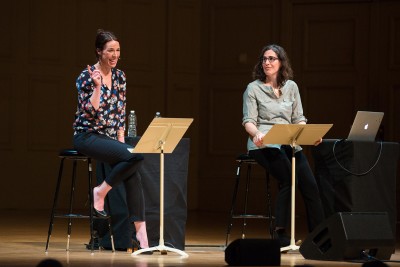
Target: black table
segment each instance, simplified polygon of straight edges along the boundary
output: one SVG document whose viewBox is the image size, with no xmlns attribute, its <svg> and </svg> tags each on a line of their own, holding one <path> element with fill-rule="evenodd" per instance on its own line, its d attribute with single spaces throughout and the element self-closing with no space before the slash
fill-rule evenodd
<svg viewBox="0 0 400 267">
<path fill-rule="evenodd" d="M 189 156 L 190 138 L 183 138 L 178 144 L 173 153 L 164 153 L 164 242 L 166 246 L 170 246 L 182 250 L 185 248 L 185 234 L 187 215 L 187 179 Z M 144 191 L 146 210 L 146 222 L 150 248 L 159 244 L 160 217 L 159 213 L 160 203 L 160 154 L 143 154 L 145 158 L 140 171 Z M 131 248 L 131 241 L 130 236 L 134 234 L 133 225 L 129 223 L 126 202 L 124 184 L 120 184 L 112 189 L 108 194 L 110 205 L 110 213 L 112 217 L 112 223 L 114 234 L 115 247 L 119 249 Z M 105 225 L 101 225 L 103 220 L 98 220 L 96 227 L 102 237 L 100 245 L 106 248 L 111 248 L 110 239 Z M 98 183 L 104 181 L 102 167 L 106 175 L 110 171 L 110 167 L 106 164 L 98 162 L 97 165 L 96 174 Z M 137 143 L 140 137 L 134 138 L 127 137 L 126 142 L 133 145 Z"/>
<path fill-rule="evenodd" d="M 326 219 L 336 212 L 387 212 L 389 217 L 394 235 L 396 232 L 396 182 L 399 153 L 399 143 L 389 142 L 360 142 L 341 140 L 331 140 L 327 139 L 317 146 L 312 148 L 312 152 L 315 164 L 315 175 L 319 186 Z"/>
</svg>

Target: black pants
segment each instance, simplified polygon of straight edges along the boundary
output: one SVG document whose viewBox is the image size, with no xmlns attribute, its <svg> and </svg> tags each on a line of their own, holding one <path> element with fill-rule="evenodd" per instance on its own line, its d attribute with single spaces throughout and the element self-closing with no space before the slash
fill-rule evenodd
<svg viewBox="0 0 400 267">
<path fill-rule="evenodd" d="M 292 154 L 292 148 L 289 146 L 281 146 L 281 149 L 275 148 L 266 148 L 253 150 L 249 150 L 249 154 L 274 177 L 279 181 L 279 191 L 277 196 L 276 209 L 276 227 L 281 227 L 285 228 L 289 225 L 291 205 L 291 188 L 292 166 L 291 162 Z M 309 165 L 307 159 L 301 151 L 295 153 L 296 165 L 296 182 L 304 200 L 308 221 L 308 229 L 310 232 L 319 224 L 323 221 L 324 217 L 322 204 L 319 193 L 318 185 Z"/>
<path fill-rule="evenodd" d="M 80 152 L 96 160 L 109 164 L 111 167 L 111 171 L 105 179 L 106 183 L 113 187 L 123 182 L 125 186 L 126 194 L 126 200 L 128 208 L 130 220 L 131 222 L 138 221 L 145 221 L 145 205 L 141 178 L 138 172 L 143 158 L 142 154 L 133 154 L 126 149 L 129 148 L 133 148 L 129 144 L 122 143 L 107 136 L 90 132 L 83 133 L 80 133 L 74 136 L 74 148 Z"/>
</svg>

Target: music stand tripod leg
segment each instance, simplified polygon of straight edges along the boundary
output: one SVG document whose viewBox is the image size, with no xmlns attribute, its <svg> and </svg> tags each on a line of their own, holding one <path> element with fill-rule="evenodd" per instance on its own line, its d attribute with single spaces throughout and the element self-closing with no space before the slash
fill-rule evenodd
<svg viewBox="0 0 400 267">
<path fill-rule="evenodd" d="M 300 247 L 295 244 L 295 199 L 296 179 L 295 175 L 296 171 L 296 167 L 295 150 L 295 143 L 293 143 L 292 146 L 292 175 L 291 196 L 291 234 L 290 245 L 285 247 L 282 247 L 280 250 L 281 252 L 291 250 L 298 250 L 299 248 Z"/>
</svg>

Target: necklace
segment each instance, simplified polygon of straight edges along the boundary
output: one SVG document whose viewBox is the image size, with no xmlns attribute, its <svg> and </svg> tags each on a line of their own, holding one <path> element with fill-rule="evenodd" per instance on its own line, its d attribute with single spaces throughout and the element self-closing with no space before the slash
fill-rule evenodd
<svg viewBox="0 0 400 267">
<path fill-rule="evenodd" d="M 275 95 L 278 97 L 280 97 L 282 94 L 282 92 L 280 88 L 278 87 L 279 88 L 275 88 L 271 86 Z"/>
<path fill-rule="evenodd" d="M 266 82 L 265 85 L 271 87 L 274 93 L 278 98 L 282 95 L 282 91 L 281 91 L 280 87 L 276 87 L 276 89 L 271 82 Z"/>
</svg>

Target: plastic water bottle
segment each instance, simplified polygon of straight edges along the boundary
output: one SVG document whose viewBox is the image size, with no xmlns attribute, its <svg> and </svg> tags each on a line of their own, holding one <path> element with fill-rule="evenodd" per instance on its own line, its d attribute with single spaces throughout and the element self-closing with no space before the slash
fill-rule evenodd
<svg viewBox="0 0 400 267">
<path fill-rule="evenodd" d="M 161 118 L 161 116 L 160 112 L 156 112 L 155 117 L 156 118 Z"/>
<path fill-rule="evenodd" d="M 131 110 L 129 115 L 128 122 L 128 137 L 136 137 L 137 135 L 137 121 L 136 114 L 134 110 Z"/>
</svg>

